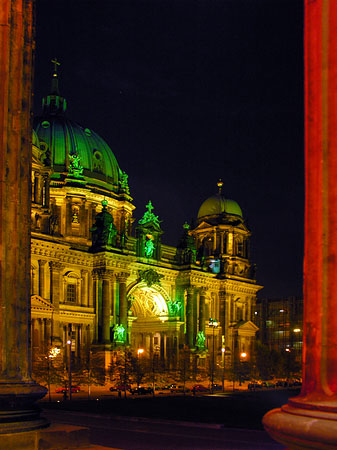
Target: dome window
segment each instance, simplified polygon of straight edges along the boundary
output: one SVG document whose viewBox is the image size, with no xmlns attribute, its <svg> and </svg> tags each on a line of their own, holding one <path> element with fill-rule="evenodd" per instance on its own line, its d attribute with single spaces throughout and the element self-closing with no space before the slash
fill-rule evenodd
<svg viewBox="0 0 337 450">
<path fill-rule="evenodd" d="M 48 128 L 50 125 L 49 121 L 43 121 L 41 125 L 42 125 L 43 128 Z"/>
<path fill-rule="evenodd" d="M 97 173 L 103 173 L 103 160 L 102 155 L 99 151 L 95 150 L 94 152 L 93 171 Z"/>
<path fill-rule="evenodd" d="M 87 136 L 91 136 L 91 134 L 92 134 L 90 129 L 86 128 L 85 129 L 84 131 Z"/>
</svg>

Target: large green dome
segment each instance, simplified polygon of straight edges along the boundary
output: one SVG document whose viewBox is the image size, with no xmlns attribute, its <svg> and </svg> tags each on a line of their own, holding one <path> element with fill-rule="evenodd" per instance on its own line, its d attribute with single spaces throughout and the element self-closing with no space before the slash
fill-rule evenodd
<svg viewBox="0 0 337 450">
<path fill-rule="evenodd" d="M 210 197 L 203 202 L 199 210 L 198 215 L 198 219 L 207 216 L 211 216 L 225 214 L 233 215 L 243 217 L 242 211 L 240 207 L 236 201 L 232 200 L 226 198 L 220 194 L 215 195 Z"/>
<path fill-rule="evenodd" d="M 50 153 L 51 164 L 54 172 L 51 178 L 58 178 L 61 173 L 65 173 L 68 170 L 70 155 L 78 155 L 83 169 L 83 177 L 89 181 L 95 179 L 99 184 L 106 183 L 113 185 L 117 188 L 121 177 L 121 172 L 116 159 L 112 151 L 106 142 L 97 134 L 88 128 L 85 128 L 61 115 L 61 116 L 46 115 L 36 119 L 34 127 L 40 142 L 46 145 Z"/>
<path fill-rule="evenodd" d="M 89 128 L 82 126 L 66 117 L 66 100 L 59 94 L 57 73 L 55 72 L 52 79 L 51 94 L 43 98 L 43 115 L 34 119 L 34 129 L 43 150 L 48 152 L 52 171 L 51 180 L 62 180 L 71 172 L 75 160 L 76 168 L 80 170 L 82 181 L 89 187 L 99 187 L 117 193 L 123 192 L 128 194 L 127 177 L 121 170 L 111 149 L 105 141 L 99 135 Z"/>
</svg>

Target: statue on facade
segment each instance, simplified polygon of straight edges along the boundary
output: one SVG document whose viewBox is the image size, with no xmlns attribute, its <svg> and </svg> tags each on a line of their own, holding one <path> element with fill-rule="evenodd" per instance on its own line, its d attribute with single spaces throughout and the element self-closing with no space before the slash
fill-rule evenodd
<svg viewBox="0 0 337 450">
<path fill-rule="evenodd" d="M 95 218 L 95 222 L 93 226 L 90 230 L 92 233 L 92 245 L 91 250 L 99 250 L 104 249 L 108 247 L 115 247 L 117 238 L 117 229 L 114 223 L 112 215 L 107 211 L 107 206 L 108 202 L 103 199 L 102 204 L 103 208 L 101 213 L 97 214 Z"/>
<path fill-rule="evenodd" d="M 81 178 L 83 173 L 83 167 L 80 163 L 80 157 L 78 154 L 74 153 L 69 155 L 70 162 L 69 169 L 69 174 L 76 178 Z"/>
<path fill-rule="evenodd" d="M 130 193 L 128 182 L 128 176 L 125 171 L 122 171 L 121 177 L 120 180 L 120 187 L 121 191 L 122 191 L 128 194 Z"/>
<path fill-rule="evenodd" d="M 177 247 L 176 258 L 180 264 L 190 264 L 196 262 L 196 251 L 195 244 L 193 236 L 189 233 L 190 225 L 185 222 L 183 226 L 184 231 L 182 237 L 181 237 Z"/>
<path fill-rule="evenodd" d="M 150 287 L 154 284 L 160 284 L 160 279 L 163 278 L 163 275 L 158 274 L 154 269 L 149 269 L 147 270 L 139 270 L 139 272 L 140 280 L 145 282 L 146 283 L 148 287 Z"/>
<path fill-rule="evenodd" d="M 198 331 L 196 338 L 196 345 L 198 348 L 200 350 L 205 348 L 205 335 L 203 331 Z"/>
<path fill-rule="evenodd" d="M 181 302 L 180 301 L 176 301 L 170 300 L 167 304 L 170 316 L 176 317 L 180 315 L 181 306 Z"/>
<path fill-rule="evenodd" d="M 157 226 L 160 227 L 160 224 L 159 217 L 152 213 L 152 211 L 154 208 L 151 201 L 150 200 L 146 206 L 147 210 L 144 214 L 143 217 L 139 220 L 139 224 L 143 225 L 147 224 L 152 223 Z"/>
<path fill-rule="evenodd" d="M 126 338 L 126 332 L 125 328 L 122 324 L 120 325 L 116 325 L 114 329 L 114 341 L 117 342 L 125 342 Z"/>
<path fill-rule="evenodd" d="M 152 239 L 150 238 L 151 239 L 147 239 L 145 243 L 145 255 L 147 258 L 151 258 L 153 256 L 155 248 L 154 244 Z"/>
</svg>

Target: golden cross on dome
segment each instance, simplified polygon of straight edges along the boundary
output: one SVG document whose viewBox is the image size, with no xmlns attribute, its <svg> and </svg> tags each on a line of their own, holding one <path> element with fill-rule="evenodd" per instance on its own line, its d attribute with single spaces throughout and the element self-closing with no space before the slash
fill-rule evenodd
<svg viewBox="0 0 337 450">
<path fill-rule="evenodd" d="M 221 194 L 222 186 L 223 188 L 223 183 L 221 179 L 219 179 L 219 182 L 218 180 L 217 185 L 219 189 L 219 194 Z"/>
<path fill-rule="evenodd" d="M 54 73 L 57 74 L 57 66 L 60 66 L 60 62 L 58 61 L 56 57 L 50 61 L 54 64 Z"/>
</svg>

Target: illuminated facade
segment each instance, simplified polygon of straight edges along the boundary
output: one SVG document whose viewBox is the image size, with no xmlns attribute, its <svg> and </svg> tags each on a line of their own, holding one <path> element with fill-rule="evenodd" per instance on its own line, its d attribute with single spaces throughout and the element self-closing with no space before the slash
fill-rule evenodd
<svg viewBox="0 0 337 450">
<path fill-rule="evenodd" d="M 113 351 L 128 344 L 135 352 L 142 347 L 146 356 L 156 355 L 165 367 L 170 368 L 177 364 L 180 349 L 187 346 L 197 356 L 200 366 L 204 363 L 214 335 L 216 352 L 221 356 L 221 347 L 226 348 L 226 356 L 230 359 L 241 351 L 249 352 L 257 330 L 253 322 L 256 294 L 261 287 L 256 284 L 254 267 L 249 259 L 249 244 L 250 232 L 244 222 L 241 209 L 236 202 L 224 198 L 221 192 L 222 182 L 218 183 L 218 193 L 205 201 L 200 207 L 196 226 L 193 230 L 185 223 L 177 249 L 163 244 L 161 222 L 154 212 L 154 207 L 149 200 L 143 216 L 136 224 L 133 217 L 134 206 L 130 194 L 127 174 L 121 170 L 113 153 L 105 141 L 89 128 L 82 127 L 66 117 L 66 101 L 59 93 L 56 61 L 55 66 L 50 94 L 43 99 L 43 114 L 35 119 L 33 138 L 32 195 L 32 334 L 33 354 L 52 345 L 64 346 L 70 334 L 75 358 L 80 358 L 89 348 L 102 352 L 108 366 Z M 207 324 L 210 317 L 216 317 L 220 325 L 215 331 Z"/>
</svg>

